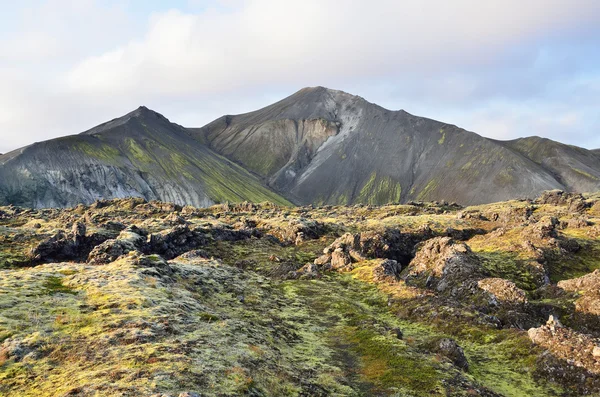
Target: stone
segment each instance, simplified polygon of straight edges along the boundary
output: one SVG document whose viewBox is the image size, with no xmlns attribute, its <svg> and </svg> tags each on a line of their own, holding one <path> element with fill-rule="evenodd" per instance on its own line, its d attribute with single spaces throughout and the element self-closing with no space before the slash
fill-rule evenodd
<svg viewBox="0 0 600 397">
<path fill-rule="evenodd" d="M 600 374 L 600 360 L 598 355 L 600 342 L 599 340 L 589 335 L 580 333 L 563 326 L 557 318 L 551 315 L 545 325 L 535 328 L 529 328 L 528 334 L 533 343 L 539 345 L 548 350 L 556 357 L 567 361 L 573 365 L 583 368 L 595 374 Z"/>
<path fill-rule="evenodd" d="M 486 278 L 478 281 L 478 286 L 489 294 L 497 302 L 511 304 L 518 304 L 518 305 L 527 303 L 527 297 L 525 291 L 517 287 L 514 282 L 500 278 Z"/>
<path fill-rule="evenodd" d="M 414 259 L 410 262 L 407 273 L 403 276 L 407 283 L 434 289 L 440 292 L 447 292 L 453 295 L 475 292 L 478 288 L 477 280 L 485 277 L 485 273 L 478 258 L 465 243 L 458 243 L 448 237 L 436 237 L 421 244 Z"/>
<path fill-rule="evenodd" d="M 401 265 L 397 261 L 389 259 L 384 260 L 375 267 L 373 271 L 374 280 L 378 282 L 385 282 L 383 281 L 392 282 L 397 282 L 400 278 L 400 273 L 402 269 Z"/>
<path fill-rule="evenodd" d="M 438 342 L 437 351 L 442 355 L 450 359 L 453 364 L 464 371 L 468 371 L 469 367 L 468 361 L 464 353 L 464 350 L 458 344 L 455 340 L 448 338 L 443 338 Z"/>
<path fill-rule="evenodd" d="M 331 265 L 333 270 L 346 269 L 351 263 L 351 259 L 349 255 L 343 248 L 340 247 L 335 249 L 331 255 Z"/>
</svg>

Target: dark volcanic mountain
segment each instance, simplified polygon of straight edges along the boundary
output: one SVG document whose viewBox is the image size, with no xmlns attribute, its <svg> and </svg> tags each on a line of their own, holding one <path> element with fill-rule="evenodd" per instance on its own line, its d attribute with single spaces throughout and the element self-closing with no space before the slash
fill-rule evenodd
<svg viewBox="0 0 600 397">
<path fill-rule="evenodd" d="M 224 158 L 190 137 L 186 129 L 170 122 L 163 116 L 144 107 L 80 134 L 34 144 L 0 156 L 0 204 L 13 204 L 31 207 L 60 207 L 92 202 L 97 199 L 137 196 L 183 204 L 206 206 L 219 201 L 271 201 L 282 203 L 288 202 L 264 186 L 257 178 L 239 166 Z"/>
<path fill-rule="evenodd" d="M 198 140 L 207 144 L 216 151 L 265 178 L 270 185 L 292 200 L 300 203 L 335 204 L 404 202 L 412 200 L 445 200 L 471 204 L 499 201 L 519 197 L 534 197 L 544 190 L 555 189 L 593 191 L 600 189 L 600 158 L 591 151 L 535 137 L 506 142 L 491 140 L 452 125 L 412 115 L 404 111 L 391 111 L 344 92 L 318 87 L 303 89 L 288 98 L 255 112 L 234 116 L 224 116 L 202 128 L 191 130 Z"/>
<path fill-rule="evenodd" d="M 60 207 L 92 202 L 97 199 L 134 196 L 199 206 L 225 201 L 269 201 L 288 203 L 282 196 L 297 204 L 382 204 L 393 202 L 444 200 L 467 204 L 487 203 L 522 197 L 534 197 L 544 190 L 556 189 L 583 192 L 600 190 L 600 153 L 536 137 L 505 141 L 491 140 L 452 125 L 412 115 L 404 111 L 391 111 L 344 92 L 316 87 L 304 89 L 272 105 L 251 113 L 222 117 L 202 128 L 187 129 L 144 107 L 80 134 L 38 143 L 0 156 L 0 204 L 13 204 L 32 207 Z"/>
</svg>

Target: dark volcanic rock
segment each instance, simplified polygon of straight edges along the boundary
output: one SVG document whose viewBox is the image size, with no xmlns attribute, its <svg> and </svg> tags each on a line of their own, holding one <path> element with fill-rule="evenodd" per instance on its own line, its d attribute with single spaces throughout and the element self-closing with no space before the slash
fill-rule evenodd
<svg viewBox="0 0 600 397">
<path fill-rule="evenodd" d="M 29 258 L 32 263 L 42 263 L 62 261 L 85 261 L 88 255 L 92 249 L 110 238 L 108 235 L 97 233 L 86 235 L 86 225 L 80 222 L 75 222 L 70 233 L 60 230 L 55 234 L 41 242 L 32 249 L 29 254 Z"/>
<path fill-rule="evenodd" d="M 396 229 L 387 229 L 382 232 L 368 231 L 356 234 L 347 233 L 334 241 L 331 245 L 324 249 L 323 254 L 313 262 L 318 265 L 323 265 L 330 263 L 334 269 L 340 269 L 347 268 L 352 262 L 359 262 L 368 259 L 382 258 L 394 260 L 399 263 L 399 267 L 403 264 L 407 264 L 413 257 L 416 244 L 425 236 L 429 236 L 429 230 L 422 233 L 403 233 Z"/>
<path fill-rule="evenodd" d="M 158 254 L 168 259 L 174 258 L 188 251 L 195 250 L 207 244 L 208 240 L 204 229 L 196 229 L 192 230 L 186 225 L 182 225 L 163 232 L 150 235 L 148 243 L 149 251 L 153 253 Z"/>
<path fill-rule="evenodd" d="M 97 246 L 91 251 L 88 257 L 88 262 L 94 264 L 106 264 L 115 260 L 121 256 L 133 251 L 138 251 L 143 252 L 146 247 L 146 238 L 138 228 L 134 227 L 121 232 L 117 238 L 115 239 L 108 240 Z"/>
<path fill-rule="evenodd" d="M 401 265 L 397 261 L 389 259 L 386 259 L 376 266 L 373 271 L 374 281 L 379 282 L 385 281 L 390 282 L 394 282 L 399 280 L 402 269 Z"/>
<path fill-rule="evenodd" d="M 448 292 L 452 295 L 461 295 L 474 292 L 478 289 L 477 280 L 485 277 L 485 273 L 478 258 L 465 243 L 455 243 L 450 237 L 438 237 L 426 241 L 420 246 L 415 257 L 411 262 L 408 268 L 408 272 L 404 275 L 405 280 L 409 283 L 434 289 L 440 292 Z"/>
<path fill-rule="evenodd" d="M 437 343 L 436 351 L 451 360 L 453 364 L 465 371 L 468 371 L 469 365 L 466 357 L 463 350 L 457 343 L 455 340 L 448 338 L 443 338 Z"/>
</svg>

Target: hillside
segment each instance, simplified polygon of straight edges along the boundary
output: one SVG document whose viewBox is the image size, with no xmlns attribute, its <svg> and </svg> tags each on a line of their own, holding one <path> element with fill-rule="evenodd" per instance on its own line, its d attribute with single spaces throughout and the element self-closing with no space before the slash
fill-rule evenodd
<svg viewBox="0 0 600 397">
<path fill-rule="evenodd" d="M 595 152 L 574 146 L 562 144 L 545 138 L 535 137 L 528 137 L 500 143 L 522 154 L 536 163 L 553 173 L 556 179 L 566 188 L 572 191 L 584 192 L 597 191 L 600 180 L 600 159 Z"/>
<path fill-rule="evenodd" d="M 105 200 L 74 208 L 29 210 L 12 206 L 0 208 L 0 396 L 267 396 L 411 396 L 415 397 L 476 396 L 597 396 L 600 391 L 600 362 L 597 352 L 600 341 L 600 194 L 581 196 L 552 190 L 535 201 L 513 201 L 469 207 L 431 203 L 377 206 L 281 207 L 271 204 L 222 204 L 203 209 L 140 199 Z"/>
<path fill-rule="evenodd" d="M 499 201 L 520 197 L 534 197 L 542 191 L 550 189 L 593 191 L 600 188 L 600 162 L 590 151 L 547 141 L 545 151 L 535 152 L 542 147 L 534 144 L 534 138 L 504 143 L 487 139 L 452 125 L 412 115 L 404 111 L 390 111 L 353 95 L 320 87 L 304 89 L 281 101 L 254 112 L 235 116 L 224 116 L 202 128 L 191 130 L 197 139 L 208 144 L 216 151 L 265 178 L 269 185 L 298 203 L 333 204 L 408 202 L 414 200 L 443 200 L 469 204 Z"/>
<path fill-rule="evenodd" d="M 20 205 L 34 208 L 74 206 L 80 203 L 89 204 L 100 198 L 142 197 L 149 200 L 156 199 L 182 204 L 205 206 L 224 201 L 238 202 L 243 201 L 288 203 L 263 185 L 258 179 L 242 168 L 212 151 L 205 146 L 190 138 L 184 128 L 170 122 L 163 116 L 144 107 L 78 135 L 74 135 L 34 144 L 0 156 L 0 203 Z"/>
<path fill-rule="evenodd" d="M 133 197 L 162 200 L 184 205 L 207 206 L 219 202 L 268 201 L 283 204 L 369 204 L 406 203 L 413 201 L 448 201 L 466 205 L 534 197 L 546 190 L 557 189 L 575 192 L 592 192 L 600 189 L 600 158 L 596 152 L 536 137 L 505 141 L 491 140 L 452 125 L 398 111 L 390 111 L 354 95 L 321 87 L 304 88 L 289 97 L 257 111 L 233 116 L 224 116 L 201 128 L 185 128 L 171 122 L 163 116 L 144 107 L 80 134 L 37 143 L 0 156 L 0 204 L 12 204 L 37 208 L 72 206 L 81 203 L 88 204 L 97 199 Z"/>
</svg>

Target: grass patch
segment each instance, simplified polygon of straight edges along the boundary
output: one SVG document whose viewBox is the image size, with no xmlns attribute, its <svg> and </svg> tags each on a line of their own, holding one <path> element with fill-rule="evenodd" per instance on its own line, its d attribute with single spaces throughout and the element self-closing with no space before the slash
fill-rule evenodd
<svg viewBox="0 0 600 397">
<path fill-rule="evenodd" d="M 70 287 L 63 285 L 62 281 L 62 277 L 54 276 L 48 276 L 42 285 L 45 293 L 49 295 L 52 295 L 60 293 L 71 294 L 77 294 L 77 291 L 76 291 Z"/>
</svg>

